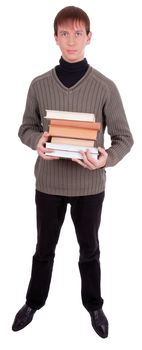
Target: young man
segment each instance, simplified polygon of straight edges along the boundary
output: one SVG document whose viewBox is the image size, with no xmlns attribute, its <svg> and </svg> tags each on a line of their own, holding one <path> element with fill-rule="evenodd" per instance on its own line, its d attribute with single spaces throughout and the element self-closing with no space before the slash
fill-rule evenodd
<svg viewBox="0 0 142 350">
<path fill-rule="evenodd" d="M 79 264 L 82 286 L 81 291 L 83 304 L 91 316 L 92 327 L 102 339 L 108 336 L 108 322 L 102 308 L 103 300 L 101 296 L 100 278 L 100 255 L 98 234 L 105 188 L 105 168 L 116 164 L 129 152 L 133 143 L 132 136 L 126 118 L 119 93 L 114 83 L 89 65 L 84 56 L 85 47 L 89 44 L 91 39 L 90 24 L 87 14 L 81 9 L 73 6 L 69 6 L 61 10 L 57 15 L 54 22 L 55 40 L 61 51 L 62 55 L 58 66 L 33 80 L 29 89 L 25 111 L 22 124 L 19 130 L 19 136 L 22 142 L 38 152 L 38 158 L 35 166 L 36 186 L 37 234 L 37 244 L 33 260 L 31 276 L 27 292 L 25 304 L 16 315 L 12 328 L 15 332 L 22 329 L 32 321 L 34 313 L 44 305 L 48 295 L 51 278 L 56 246 L 64 219 L 68 202 L 71 206 L 71 216 L 73 221 L 80 250 Z M 46 109 L 65 111 L 95 113 L 96 121 L 101 123 L 102 127 L 98 135 L 96 145 L 99 150 L 99 158 L 94 160 L 88 150 L 82 152 L 83 160 L 61 159 L 46 155 L 45 143 L 48 139 L 47 124 L 47 119 L 44 118 Z M 104 133 L 106 126 L 111 139 L 111 148 L 104 150 Z"/>
</svg>

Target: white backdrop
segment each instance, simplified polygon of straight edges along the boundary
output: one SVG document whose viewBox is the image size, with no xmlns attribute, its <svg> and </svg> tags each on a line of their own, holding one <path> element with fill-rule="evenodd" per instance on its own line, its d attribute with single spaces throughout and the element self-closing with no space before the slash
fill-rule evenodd
<svg viewBox="0 0 142 350">
<path fill-rule="evenodd" d="M 15 0 L 11 1 L 5 0 L 0 8 L 1 62 L 0 68 L 1 104 L 1 165 L 0 178 L 1 225 L 0 282 L 0 300 L 1 348 L 18 350 L 33 349 L 72 349 L 93 350 L 108 349 L 141 348 L 141 314 L 142 310 L 141 255 L 142 244 L 141 233 L 141 169 L 141 81 L 142 77 L 141 62 L 142 62 L 140 28 L 141 18 L 140 1 L 124 0 L 67 1 L 27 0 L 21 1 Z M 102 279 L 102 295 L 104 299 L 104 310 L 110 322 L 110 334 L 108 339 L 104 340 L 98 337 L 91 326 L 89 315 L 81 304 L 80 291 L 80 278 L 78 268 L 78 247 L 73 226 L 68 209 L 57 249 L 53 277 L 49 297 L 45 307 L 36 314 L 33 323 L 20 332 L 15 333 L 10 330 L 15 314 L 25 301 L 25 295 L 30 275 L 31 264 L 36 242 L 36 227 L 34 197 L 35 182 L 33 169 L 36 158 L 36 153 L 20 143 L 17 134 L 22 120 L 28 88 L 32 79 L 58 64 L 60 53 L 54 42 L 53 33 L 53 21 L 56 14 L 60 9 L 68 5 L 75 5 L 83 8 L 90 17 L 93 36 L 91 45 L 87 47 L 86 54 L 89 63 L 115 82 L 121 94 L 129 123 L 135 140 L 135 144 L 130 154 L 115 167 L 107 170 L 107 185 L 100 232 Z"/>
</svg>

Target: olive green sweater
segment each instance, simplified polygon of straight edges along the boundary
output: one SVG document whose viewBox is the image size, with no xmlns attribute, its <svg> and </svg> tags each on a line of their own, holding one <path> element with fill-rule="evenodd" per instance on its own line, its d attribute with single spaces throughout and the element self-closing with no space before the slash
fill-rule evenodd
<svg viewBox="0 0 142 350">
<path fill-rule="evenodd" d="M 19 136 L 22 142 L 36 151 L 37 144 L 43 132 L 48 130 L 48 121 L 44 117 L 46 114 L 46 109 L 55 110 L 78 112 L 94 113 L 96 117 L 96 121 L 102 124 L 101 132 L 98 133 L 97 140 L 95 146 L 99 146 L 104 147 L 104 134 L 106 127 L 111 141 L 111 146 L 107 149 L 108 157 L 106 167 L 114 166 L 129 152 L 133 143 L 133 139 L 131 134 L 122 103 L 118 90 L 112 81 L 90 66 L 85 74 L 76 84 L 69 88 L 65 87 L 58 78 L 56 73 L 55 68 L 44 74 L 34 79 L 30 85 L 22 124 L 19 130 Z M 44 160 L 38 156 L 35 166 L 36 186 L 37 190 L 45 193 L 58 195 L 71 196 L 79 196 L 95 194 L 102 192 L 105 188 L 106 176 L 106 172 L 104 168 L 93 170 L 86 169 L 69 159 L 49 160 Z"/>
</svg>

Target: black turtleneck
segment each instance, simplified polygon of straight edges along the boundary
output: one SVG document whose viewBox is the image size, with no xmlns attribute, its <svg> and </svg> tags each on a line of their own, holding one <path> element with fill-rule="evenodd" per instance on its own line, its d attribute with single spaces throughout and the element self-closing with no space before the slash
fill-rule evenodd
<svg viewBox="0 0 142 350">
<path fill-rule="evenodd" d="M 60 81 L 68 88 L 74 85 L 83 77 L 87 70 L 89 66 L 89 65 L 86 59 L 85 58 L 82 60 L 78 62 L 74 63 L 70 63 L 64 60 L 62 56 L 59 62 L 60 64 L 55 67 L 56 73 Z"/>
</svg>

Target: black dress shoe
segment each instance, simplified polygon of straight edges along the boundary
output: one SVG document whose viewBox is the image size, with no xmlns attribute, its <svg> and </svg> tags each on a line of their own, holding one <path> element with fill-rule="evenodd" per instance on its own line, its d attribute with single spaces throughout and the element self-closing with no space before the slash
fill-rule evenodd
<svg viewBox="0 0 142 350">
<path fill-rule="evenodd" d="M 93 327 L 96 332 L 100 337 L 105 338 L 108 336 L 108 321 L 102 309 L 98 309 L 100 310 L 91 311 L 89 312 L 91 317 L 91 322 Z"/>
<path fill-rule="evenodd" d="M 26 304 L 19 310 L 19 311 L 16 315 L 12 326 L 12 330 L 14 331 L 18 331 L 22 329 L 28 325 L 32 320 L 35 312 L 36 312 L 36 310 L 31 308 Z"/>
</svg>

